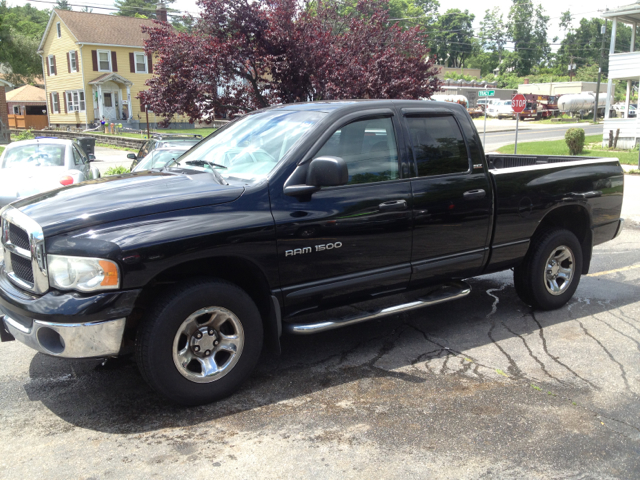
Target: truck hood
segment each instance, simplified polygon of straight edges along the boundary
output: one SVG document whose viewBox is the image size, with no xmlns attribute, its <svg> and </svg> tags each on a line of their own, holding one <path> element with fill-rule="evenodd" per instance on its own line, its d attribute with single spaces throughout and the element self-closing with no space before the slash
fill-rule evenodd
<svg viewBox="0 0 640 480">
<path fill-rule="evenodd" d="M 51 236 L 83 228 L 125 219 L 177 210 L 230 202 L 238 198 L 245 189 L 241 187 L 221 184 L 212 174 L 196 172 L 185 174 L 151 171 L 107 177 L 61 188 L 20 200 L 12 204 L 38 223 L 42 228 L 45 236 Z"/>
</svg>

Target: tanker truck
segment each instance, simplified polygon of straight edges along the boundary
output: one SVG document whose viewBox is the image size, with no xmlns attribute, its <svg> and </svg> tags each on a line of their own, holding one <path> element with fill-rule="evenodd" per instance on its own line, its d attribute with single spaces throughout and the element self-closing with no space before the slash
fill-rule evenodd
<svg viewBox="0 0 640 480">
<path fill-rule="evenodd" d="M 591 111 L 594 109 L 595 99 L 595 93 L 591 92 L 581 92 L 583 93 L 571 94 L 566 94 L 559 97 L 558 102 L 558 108 L 561 113 L 586 113 Z M 602 115 L 606 107 L 606 94 L 602 93 L 598 99 L 598 111 Z"/>
</svg>

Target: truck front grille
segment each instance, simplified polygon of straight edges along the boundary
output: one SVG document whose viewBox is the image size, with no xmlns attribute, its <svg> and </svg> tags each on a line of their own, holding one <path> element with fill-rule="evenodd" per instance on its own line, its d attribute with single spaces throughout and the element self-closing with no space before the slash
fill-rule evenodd
<svg viewBox="0 0 640 480">
<path fill-rule="evenodd" d="M 25 258 L 14 253 L 11 253 L 11 262 L 15 276 L 22 280 L 31 284 L 35 283 L 34 282 L 34 278 L 31 260 Z"/>
<path fill-rule="evenodd" d="M 13 224 L 9 224 L 9 238 L 11 243 L 16 246 L 26 250 L 30 249 L 29 241 L 29 237 L 26 231 L 17 226 Z"/>
<path fill-rule="evenodd" d="M 18 286 L 24 289 L 37 294 L 44 294 L 49 289 L 44 242 L 44 237 L 41 227 L 32 219 L 17 209 L 10 206 L 2 210 L 1 223 L 2 232 L 1 240 L 4 251 L 4 270 L 9 279 Z"/>
</svg>

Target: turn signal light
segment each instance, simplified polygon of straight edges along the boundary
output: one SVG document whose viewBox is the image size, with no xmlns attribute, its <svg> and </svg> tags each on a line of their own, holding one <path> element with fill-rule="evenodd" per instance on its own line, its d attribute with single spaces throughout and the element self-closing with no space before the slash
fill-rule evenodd
<svg viewBox="0 0 640 480">
<path fill-rule="evenodd" d="M 65 186 L 73 184 L 74 180 L 73 177 L 69 176 L 64 176 L 59 179 L 60 184 L 61 184 Z"/>
<path fill-rule="evenodd" d="M 99 264 L 103 270 L 104 274 L 104 278 L 101 283 L 101 286 L 116 286 L 119 284 L 118 271 L 116 264 L 110 261 L 99 260 Z"/>
</svg>

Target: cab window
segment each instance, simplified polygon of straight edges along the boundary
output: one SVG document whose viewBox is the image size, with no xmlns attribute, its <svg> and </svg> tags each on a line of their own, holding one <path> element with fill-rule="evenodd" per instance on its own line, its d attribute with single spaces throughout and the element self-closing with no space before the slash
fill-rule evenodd
<svg viewBox="0 0 640 480">
<path fill-rule="evenodd" d="M 314 157 L 335 156 L 343 158 L 347 165 L 349 176 L 348 184 L 357 184 L 399 179 L 398 156 L 397 147 L 392 118 L 378 118 L 358 121 L 346 125 L 335 131 Z"/>
<path fill-rule="evenodd" d="M 438 116 L 428 117 L 406 117 L 406 123 L 409 131 L 414 157 L 417 165 L 418 177 L 467 172 L 470 166 L 466 146 L 458 124 L 452 116 Z"/>
</svg>

